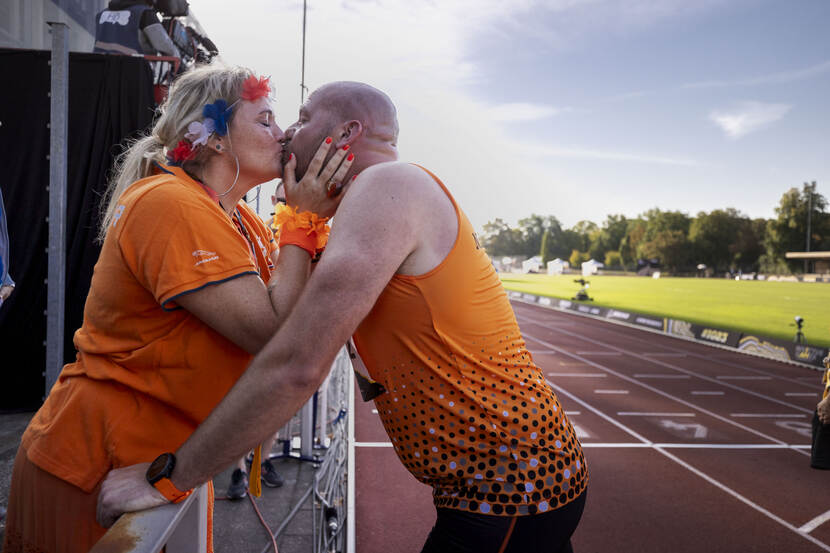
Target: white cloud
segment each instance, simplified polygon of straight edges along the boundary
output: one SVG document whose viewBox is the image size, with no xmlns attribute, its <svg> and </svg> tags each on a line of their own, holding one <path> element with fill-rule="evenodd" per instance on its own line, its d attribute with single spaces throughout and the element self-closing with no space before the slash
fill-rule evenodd
<svg viewBox="0 0 830 553">
<path fill-rule="evenodd" d="M 492 121 L 499 122 L 520 122 L 533 121 L 548 118 L 567 111 L 572 111 L 568 108 L 557 108 L 553 106 L 537 104 L 523 103 L 506 103 L 486 108 Z"/>
<path fill-rule="evenodd" d="M 593 0 L 429 0 L 330 0 L 308 3 L 305 83 L 310 90 L 335 79 L 365 81 L 387 92 L 397 105 L 401 129 L 399 148 L 403 160 L 423 164 L 443 179 L 477 228 L 496 217 L 515 221 L 541 202 L 553 202 L 565 192 L 564 178 L 555 178 L 550 157 L 693 166 L 694 161 L 632 153 L 556 147 L 526 148 L 520 126 L 507 123 L 540 120 L 573 110 L 550 105 L 507 101 L 494 106 L 468 92 L 481 84 L 481 71 L 471 60 L 477 58 L 476 41 L 484 34 L 511 36 L 536 32 L 571 44 L 574 36 L 589 28 L 594 34 L 616 23 L 616 15 L 624 11 L 629 26 L 643 26 L 685 10 L 686 0 L 651 1 Z M 300 102 L 300 75 L 302 12 L 302 0 L 246 0 L 243 9 L 229 9 L 226 0 L 200 0 L 191 4 L 209 36 L 216 42 L 226 62 L 245 65 L 272 78 L 276 91 L 275 113 L 282 128 L 294 122 Z M 556 29 L 545 28 L 542 15 L 554 13 Z M 261 196 L 267 200 L 273 186 L 264 188 Z M 261 213 L 269 208 L 264 201 Z"/>
<path fill-rule="evenodd" d="M 701 166 L 699 162 L 691 159 L 618 151 L 565 147 L 546 145 L 524 145 L 522 150 L 529 155 L 544 157 L 599 160 L 621 162 L 630 162 L 669 165 L 688 166 Z"/>
<path fill-rule="evenodd" d="M 810 78 L 830 71 L 830 61 L 826 61 L 821 63 L 804 68 L 780 72 L 743 79 L 731 80 L 718 80 L 690 83 L 681 86 L 681 88 L 688 89 L 720 88 L 724 87 L 741 86 L 750 86 L 764 84 L 781 84 Z"/>
<path fill-rule="evenodd" d="M 785 116 L 791 110 L 792 106 L 787 104 L 778 104 L 749 101 L 740 104 L 730 111 L 714 111 L 710 113 L 709 119 L 719 126 L 729 138 L 737 139 L 766 127 Z"/>
</svg>

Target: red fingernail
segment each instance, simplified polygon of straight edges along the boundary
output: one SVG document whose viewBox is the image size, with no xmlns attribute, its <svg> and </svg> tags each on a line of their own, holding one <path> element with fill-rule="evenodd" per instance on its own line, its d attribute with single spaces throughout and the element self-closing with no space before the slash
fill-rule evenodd
<svg viewBox="0 0 830 553">
<path fill-rule="evenodd" d="M 346 145 L 342 148 L 344 151 L 348 150 L 350 146 L 348 144 Z"/>
<path fill-rule="evenodd" d="M 293 153 L 289 155 L 289 161 L 291 161 L 292 160 L 294 156 L 293 157 Z"/>
<path fill-rule="evenodd" d="M 331 144 L 332 140 L 332 138 L 331 137 L 327 137 L 325 140 L 326 145 L 327 144 Z"/>
<path fill-rule="evenodd" d="M 356 179 L 358 175 L 354 175 L 351 180 L 352 181 L 356 180 Z"/>
<path fill-rule="evenodd" d="M 352 161 L 354 159 L 354 155 L 355 154 L 351 153 L 347 156 L 347 161 Z"/>
</svg>

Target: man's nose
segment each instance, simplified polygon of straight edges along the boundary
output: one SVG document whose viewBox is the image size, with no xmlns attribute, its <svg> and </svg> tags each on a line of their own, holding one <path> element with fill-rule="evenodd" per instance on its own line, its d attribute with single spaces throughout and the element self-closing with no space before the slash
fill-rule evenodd
<svg viewBox="0 0 830 553">
<path fill-rule="evenodd" d="M 292 126 L 285 130 L 284 135 L 284 140 L 288 141 L 292 139 L 294 134 L 295 134 L 296 128 L 293 124 Z"/>
</svg>

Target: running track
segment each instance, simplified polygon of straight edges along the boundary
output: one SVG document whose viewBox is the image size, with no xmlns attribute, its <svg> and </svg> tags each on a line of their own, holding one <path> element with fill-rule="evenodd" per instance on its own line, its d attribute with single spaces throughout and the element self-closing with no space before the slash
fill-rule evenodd
<svg viewBox="0 0 830 553">
<path fill-rule="evenodd" d="M 820 392 L 820 372 L 718 349 L 514 301 L 514 309 L 529 350 L 556 391 L 584 446 L 590 474 L 587 506 L 573 542 L 576 553 L 721 552 L 797 553 L 830 552 L 830 473 L 809 468 L 810 419 Z M 414 480 L 397 459 L 371 403 L 363 403 L 358 394 L 355 399 L 356 519 L 356 550 L 360 553 L 418 553 L 434 521 L 430 489 Z"/>
</svg>

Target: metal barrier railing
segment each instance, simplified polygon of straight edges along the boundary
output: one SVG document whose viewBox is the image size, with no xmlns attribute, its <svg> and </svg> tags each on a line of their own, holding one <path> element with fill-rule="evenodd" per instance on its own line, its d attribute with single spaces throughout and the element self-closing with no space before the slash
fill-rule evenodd
<svg viewBox="0 0 830 553">
<path fill-rule="evenodd" d="M 123 515 L 96 544 L 89 553 L 157 553 L 165 547 L 166 553 L 204 553 L 207 549 L 207 527 L 208 499 L 207 486 L 203 485 L 181 503 L 164 505 L 156 508 Z"/>
<path fill-rule="evenodd" d="M 352 375 L 351 361 L 344 347 L 335 359 L 329 375 L 319 391 L 318 406 L 320 410 L 316 432 L 309 432 L 306 420 L 313 417 L 313 399 L 294 417 L 300 419 L 301 434 L 299 448 L 304 453 L 310 452 L 316 440 L 316 449 L 322 453 L 314 459 L 319 462 L 312 482 L 273 534 L 276 540 L 308 499 L 312 498 L 312 521 L 314 553 L 346 550 L 347 486 L 346 478 L 349 438 L 348 426 L 350 420 L 349 397 Z M 203 485 L 180 504 L 168 504 L 152 509 L 123 515 L 89 553 L 156 553 L 165 547 L 166 553 L 206 553 L 208 502 L 207 486 Z M 291 444 L 295 437 L 290 435 L 285 437 Z M 267 552 L 271 547 L 270 542 L 262 551 Z M 302 461 L 305 456 L 301 454 L 296 457 Z"/>
</svg>

